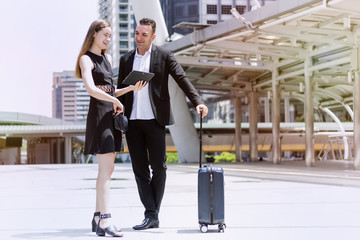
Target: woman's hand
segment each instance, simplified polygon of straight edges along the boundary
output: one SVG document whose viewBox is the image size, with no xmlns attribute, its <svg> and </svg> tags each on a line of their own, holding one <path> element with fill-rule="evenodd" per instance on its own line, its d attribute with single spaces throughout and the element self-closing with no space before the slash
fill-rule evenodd
<svg viewBox="0 0 360 240">
<path fill-rule="evenodd" d="M 121 113 L 123 112 L 124 108 L 123 106 L 118 99 L 114 98 L 117 100 L 113 103 L 113 107 L 114 111 L 116 117 L 117 116 Z"/>
<path fill-rule="evenodd" d="M 144 88 L 147 83 L 146 81 L 139 81 L 134 85 L 130 85 L 131 90 L 136 91 L 138 91 Z"/>
<path fill-rule="evenodd" d="M 134 85 L 130 85 L 124 88 L 118 89 L 115 90 L 115 97 L 119 97 L 131 91 L 138 91 L 142 89 L 146 86 L 147 82 L 145 81 L 139 81 Z"/>
</svg>

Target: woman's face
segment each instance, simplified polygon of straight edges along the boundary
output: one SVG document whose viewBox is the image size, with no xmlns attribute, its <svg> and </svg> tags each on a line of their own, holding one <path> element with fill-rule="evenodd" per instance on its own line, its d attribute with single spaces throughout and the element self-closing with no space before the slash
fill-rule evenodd
<svg viewBox="0 0 360 240">
<path fill-rule="evenodd" d="M 109 42 L 110 44 L 111 36 L 111 27 L 104 27 L 106 28 L 102 28 L 99 32 L 95 32 L 94 37 L 94 44 L 99 48 L 102 50 L 107 49 Z"/>
</svg>

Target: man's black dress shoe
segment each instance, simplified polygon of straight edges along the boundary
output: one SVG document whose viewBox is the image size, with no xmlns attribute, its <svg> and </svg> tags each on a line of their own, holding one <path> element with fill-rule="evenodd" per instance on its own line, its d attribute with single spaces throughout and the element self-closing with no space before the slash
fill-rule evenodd
<svg viewBox="0 0 360 240">
<path fill-rule="evenodd" d="M 147 218 L 146 217 L 140 225 L 136 225 L 132 228 L 135 230 L 142 230 L 152 228 L 159 228 L 159 220 Z"/>
</svg>

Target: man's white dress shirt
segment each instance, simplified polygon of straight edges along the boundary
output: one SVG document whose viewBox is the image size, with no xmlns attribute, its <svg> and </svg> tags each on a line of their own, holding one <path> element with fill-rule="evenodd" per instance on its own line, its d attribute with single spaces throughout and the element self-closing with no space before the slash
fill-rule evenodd
<svg viewBox="0 0 360 240">
<path fill-rule="evenodd" d="M 130 118 L 130 120 L 136 120 L 134 119 L 145 120 L 154 119 L 155 117 L 153 113 L 150 101 L 149 92 L 149 83 L 147 83 L 145 87 L 139 91 L 134 91 L 134 96 L 133 101 L 132 112 Z M 136 70 L 145 72 L 149 72 L 151 52 L 152 46 L 150 46 L 149 50 L 143 55 L 138 54 L 137 49 L 136 51 L 133 64 L 133 70 Z"/>
</svg>

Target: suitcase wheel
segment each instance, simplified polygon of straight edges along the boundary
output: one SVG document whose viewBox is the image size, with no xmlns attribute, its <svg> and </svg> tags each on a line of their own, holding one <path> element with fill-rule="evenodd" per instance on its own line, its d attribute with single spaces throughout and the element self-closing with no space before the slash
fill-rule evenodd
<svg viewBox="0 0 360 240">
<path fill-rule="evenodd" d="M 225 231 L 226 225 L 224 224 L 219 224 L 218 227 L 218 232 L 224 232 Z"/>
<path fill-rule="evenodd" d="M 208 226 L 205 224 L 201 224 L 200 226 L 200 230 L 202 233 L 206 233 L 208 230 Z"/>
</svg>

